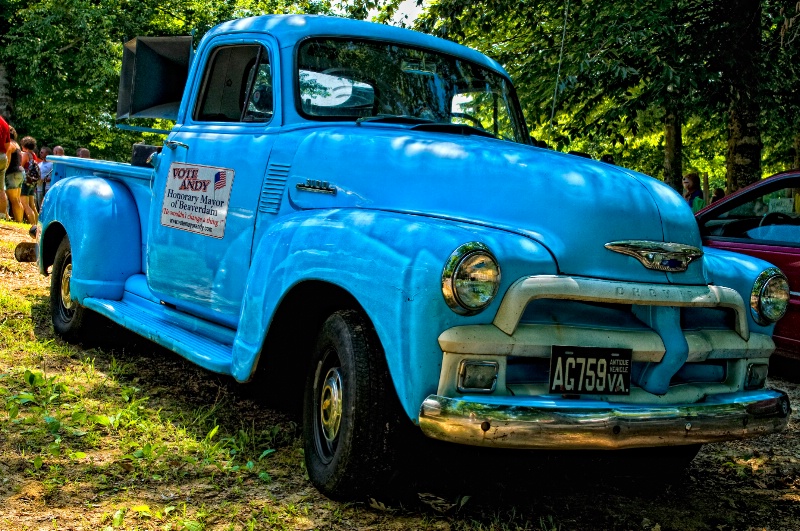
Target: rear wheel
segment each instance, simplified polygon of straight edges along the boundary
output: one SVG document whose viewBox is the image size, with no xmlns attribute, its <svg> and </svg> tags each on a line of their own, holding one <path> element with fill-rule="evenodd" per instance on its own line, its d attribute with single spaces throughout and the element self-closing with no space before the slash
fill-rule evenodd
<svg viewBox="0 0 800 531">
<path fill-rule="evenodd" d="M 51 314 L 54 330 L 61 336 L 69 340 L 79 340 L 87 327 L 91 311 L 78 304 L 72 297 L 70 289 L 72 274 L 72 256 L 70 243 L 66 234 L 57 249 L 51 275 L 50 300 Z"/>
<path fill-rule="evenodd" d="M 333 499 L 348 500 L 381 490 L 391 478 L 396 460 L 397 434 L 400 427 L 399 404 L 390 381 L 382 350 L 374 330 L 361 313 L 349 310 L 334 313 L 324 323 L 316 347 L 306 386 L 304 405 L 304 445 L 306 466 L 311 482 L 324 494 Z"/>
</svg>

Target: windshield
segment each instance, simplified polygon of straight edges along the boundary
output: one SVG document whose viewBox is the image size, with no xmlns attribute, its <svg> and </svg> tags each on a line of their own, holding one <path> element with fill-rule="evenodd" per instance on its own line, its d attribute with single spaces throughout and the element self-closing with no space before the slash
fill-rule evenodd
<svg viewBox="0 0 800 531">
<path fill-rule="evenodd" d="M 520 142 L 526 141 L 517 100 L 507 79 L 497 73 L 464 60 L 432 51 L 413 48 L 391 43 L 345 39 L 322 38 L 308 40 L 301 44 L 298 56 L 299 103 L 303 114 L 308 118 L 324 120 L 381 120 L 422 124 L 426 123 L 466 125 L 488 133 L 498 138 Z"/>
</svg>

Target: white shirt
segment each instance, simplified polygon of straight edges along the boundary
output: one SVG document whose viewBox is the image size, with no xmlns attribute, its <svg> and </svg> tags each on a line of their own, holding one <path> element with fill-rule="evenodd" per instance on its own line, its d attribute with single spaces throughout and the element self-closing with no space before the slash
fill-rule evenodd
<svg viewBox="0 0 800 531">
<path fill-rule="evenodd" d="M 39 163 L 39 167 L 42 180 L 40 182 L 40 186 L 44 186 L 44 190 L 45 192 L 50 188 L 51 184 L 50 180 L 52 176 L 53 163 L 45 160 Z M 48 179 L 46 183 L 44 179 Z"/>
</svg>

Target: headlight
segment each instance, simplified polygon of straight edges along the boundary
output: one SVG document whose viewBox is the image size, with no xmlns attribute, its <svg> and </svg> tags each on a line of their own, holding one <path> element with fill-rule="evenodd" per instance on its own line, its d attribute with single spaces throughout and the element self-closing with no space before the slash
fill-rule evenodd
<svg viewBox="0 0 800 531">
<path fill-rule="evenodd" d="M 498 291 L 501 275 L 499 265 L 488 247 L 479 242 L 471 242 L 459 246 L 451 255 L 445 265 L 442 275 L 442 289 L 445 300 L 452 310 L 459 314 L 468 315 L 476 314 L 489 305 Z"/>
<path fill-rule="evenodd" d="M 761 273 L 754 283 L 751 295 L 751 310 L 753 318 L 758 324 L 765 325 L 776 322 L 784 315 L 787 309 L 790 296 L 789 284 L 785 275 L 777 268 L 769 268 Z"/>
</svg>

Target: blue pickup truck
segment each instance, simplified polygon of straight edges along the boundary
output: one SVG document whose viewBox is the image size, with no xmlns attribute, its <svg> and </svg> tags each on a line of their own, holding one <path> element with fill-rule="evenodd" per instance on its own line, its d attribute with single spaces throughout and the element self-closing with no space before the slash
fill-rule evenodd
<svg viewBox="0 0 800 531">
<path fill-rule="evenodd" d="M 472 49 L 408 30 L 351 20 L 310 16 L 264 16 L 226 22 L 209 31 L 196 49 L 158 38 L 140 38 L 126 44 L 118 116 L 172 118 L 175 124 L 147 166 L 54 156 L 57 181 L 45 198 L 38 228 L 38 266 L 51 279 L 52 323 L 58 335 L 75 340 L 92 331 L 91 320 L 98 313 L 212 371 L 262 385 L 303 396 L 305 461 L 311 482 L 330 498 L 351 499 L 381 488 L 395 466 L 400 435 L 411 425 L 429 437 L 456 444 L 523 449 L 651 449 L 655 457 L 681 446 L 691 459 L 702 444 L 781 432 L 791 410 L 785 393 L 765 387 L 774 322 L 784 314 L 789 295 L 785 276 L 765 261 L 702 247 L 697 223 L 683 198 L 658 180 L 620 167 L 532 146 L 511 79 L 499 64 Z"/>
</svg>

